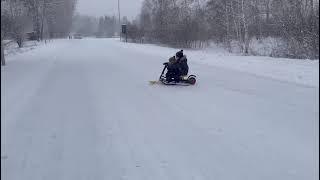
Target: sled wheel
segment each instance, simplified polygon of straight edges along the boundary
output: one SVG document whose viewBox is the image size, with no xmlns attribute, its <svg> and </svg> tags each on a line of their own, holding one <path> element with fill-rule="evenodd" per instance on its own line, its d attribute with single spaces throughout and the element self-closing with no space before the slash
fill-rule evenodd
<svg viewBox="0 0 320 180">
<path fill-rule="evenodd" d="M 194 77 L 190 77 L 188 80 L 189 83 L 193 85 L 196 83 L 196 79 Z"/>
</svg>

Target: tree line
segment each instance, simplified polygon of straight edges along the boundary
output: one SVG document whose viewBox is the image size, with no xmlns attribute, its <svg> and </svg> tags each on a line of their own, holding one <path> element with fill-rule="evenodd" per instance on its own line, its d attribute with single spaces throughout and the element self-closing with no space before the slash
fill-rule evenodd
<svg viewBox="0 0 320 180">
<path fill-rule="evenodd" d="M 119 22 L 118 18 L 114 15 L 106 15 L 98 17 L 92 17 L 92 16 L 76 14 L 73 19 L 72 32 L 83 35 L 84 36 L 94 36 L 100 38 L 108 38 L 116 36 L 118 36 L 120 32 L 119 33 L 120 29 L 122 23 L 127 24 L 128 20 L 126 16 L 123 17 L 120 23 Z"/>
<path fill-rule="evenodd" d="M 273 56 L 281 57 L 319 59 L 319 0 L 144 0 L 139 17 L 135 20 L 128 23 L 128 38 L 135 42 L 142 42 L 146 41 L 156 43 L 161 43 L 176 47 L 200 48 L 208 45 L 209 41 L 213 41 L 223 44 L 229 51 L 235 44 L 243 54 L 250 54 L 250 41 L 254 39 L 258 40 L 269 37 L 281 40 L 281 44 L 274 48 Z"/>
<path fill-rule="evenodd" d="M 58 38 L 67 36 L 70 30 L 72 22 L 72 18 L 75 8 L 76 4 L 76 0 L 1 0 L 1 49 L 3 49 L 3 39 L 13 39 L 17 43 L 19 47 L 23 47 L 23 42 L 26 37 L 26 33 L 29 32 L 29 36 L 32 36 L 32 38 L 39 41 L 48 38 Z M 3 51 L 1 56 L 3 56 Z"/>
</svg>

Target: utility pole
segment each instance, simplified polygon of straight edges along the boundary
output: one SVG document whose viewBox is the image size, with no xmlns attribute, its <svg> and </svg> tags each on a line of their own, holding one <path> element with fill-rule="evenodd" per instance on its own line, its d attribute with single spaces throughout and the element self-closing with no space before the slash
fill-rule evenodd
<svg viewBox="0 0 320 180">
<path fill-rule="evenodd" d="M 120 42 L 121 40 L 121 36 L 122 32 L 121 29 L 122 25 L 121 27 L 121 22 L 120 9 L 120 0 L 118 0 L 118 8 L 119 22 L 119 28 Z"/>
</svg>

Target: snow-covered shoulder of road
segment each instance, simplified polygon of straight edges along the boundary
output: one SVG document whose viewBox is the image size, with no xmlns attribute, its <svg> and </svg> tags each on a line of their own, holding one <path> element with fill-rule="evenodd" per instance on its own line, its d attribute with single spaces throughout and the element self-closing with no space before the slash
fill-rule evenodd
<svg viewBox="0 0 320 180">
<path fill-rule="evenodd" d="M 33 50 L 39 46 L 43 45 L 44 44 L 43 42 L 31 41 L 27 41 L 23 43 L 23 47 L 19 48 L 16 42 L 12 41 L 5 41 L 5 49 L 4 54 L 7 56 L 13 56 L 18 54 L 22 54 L 29 51 Z"/>
<path fill-rule="evenodd" d="M 235 54 L 228 53 L 225 49 L 217 46 L 215 46 L 202 50 L 192 50 L 186 49 L 184 50 L 188 58 L 189 63 L 196 63 L 230 69 L 238 71 L 245 72 L 259 76 L 262 76 L 282 81 L 290 82 L 313 87 L 319 87 L 319 60 L 302 60 L 282 58 L 276 58 L 261 56 L 242 56 Z M 165 62 L 168 58 L 168 56 L 173 56 L 179 49 L 157 46 L 158 45 L 146 44 L 122 43 L 117 39 L 115 39 L 120 47 L 129 49 L 152 55 L 162 56 Z"/>
</svg>

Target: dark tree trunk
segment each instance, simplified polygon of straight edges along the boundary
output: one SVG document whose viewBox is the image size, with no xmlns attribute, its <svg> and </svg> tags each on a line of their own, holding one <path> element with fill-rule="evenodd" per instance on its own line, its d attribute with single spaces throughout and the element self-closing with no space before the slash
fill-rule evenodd
<svg viewBox="0 0 320 180">
<path fill-rule="evenodd" d="M 5 65 L 5 61 L 4 50 L 4 46 L 2 38 L 1 39 L 1 65 L 5 66 L 3 65 Z"/>
</svg>

